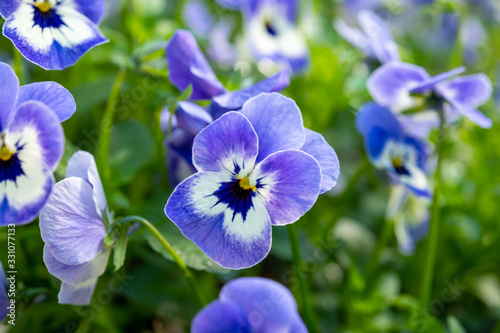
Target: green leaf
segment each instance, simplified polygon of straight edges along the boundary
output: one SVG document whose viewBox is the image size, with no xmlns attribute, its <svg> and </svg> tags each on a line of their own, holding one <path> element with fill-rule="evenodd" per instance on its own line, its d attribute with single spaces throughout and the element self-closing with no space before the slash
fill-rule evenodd
<svg viewBox="0 0 500 333">
<path fill-rule="evenodd" d="M 185 237 L 175 225 L 172 222 L 168 221 L 156 226 L 159 231 L 175 250 L 184 261 L 188 267 L 201 271 L 206 271 L 211 273 L 226 274 L 231 271 L 222 268 L 205 255 L 201 249 L 194 243 Z M 173 260 L 172 258 L 155 238 L 150 233 L 145 233 L 145 237 L 153 249 L 169 260 Z"/>
<path fill-rule="evenodd" d="M 134 177 L 137 171 L 146 166 L 154 159 L 154 140 L 150 131 L 146 126 L 139 122 L 134 120 L 127 120 L 114 125 L 111 135 L 109 163 L 112 176 L 110 180 L 112 185 L 117 186 L 125 184 L 131 181 Z"/>
<path fill-rule="evenodd" d="M 113 261 L 115 269 L 115 271 L 119 270 L 123 265 L 125 260 L 127 244 L 128 240 L 128 233 L 127 235 L 128 228 L 123 228 L 125 229 L 122 229 L 120 234 L 117 240 L 116 244 L 114 248 L 114 254 Z"/>
<path fill-rule="evenodd" d="M 450 333 L 467 333 L 466 331 L 458 320 L 453 316 L 448 316 L 447 319 L 447 323 Z"/>
</svg>

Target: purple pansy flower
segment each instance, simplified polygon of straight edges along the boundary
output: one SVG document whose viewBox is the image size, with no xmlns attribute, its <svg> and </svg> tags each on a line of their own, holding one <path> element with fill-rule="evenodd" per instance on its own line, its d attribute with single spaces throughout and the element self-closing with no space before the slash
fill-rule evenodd
<svg viewBox="0 0 500 333">
<path fill-rule="evenodd" d="M 417 195 L 425 197 L 430 197 L 429 187 L 425 171 L 424 172 L 428 156 L 428 149 L 423 141 L 404 132 L 399 122 L 392 112 L 386 108 L 372 102 L 363 106 L 358 113 L 356 117 L 356 127 L 365 139 L 365 147 L 372 164 L 377 168 L 386 170 L 392 179 L 405 185 Z"/>
<path fill-rule="evenodd" d="M 53 172 L 57 166 L 64 150 L 64 135 L 60 122 L 69 118 L 75 111 L 75 103 L 70 93 L 61 86 L 53 82 L 47 82 L 35 83 L 19 87 L 19 81 L 11 68 L 4 63 L 0 63 L 0 76 L 2 80 L 0 86 L 0 226 L 5 226 L 11 223 L 20 225 L 31 222 L 38 214 L 50 194 L 53 184 Z"/>
<path fill-rule="evenodd" d="M 97 25 L 103 17 L 105 4 L 104 0 L 93 0 L 89 1 L 77 0 L 4 0 L 0 4 L 0 14 L 6 21 L 3 28 L 3 34 L 12 41 L 22 54 L 30 61 L 48 70 L 60 70 L 74 64 L 91 48 L 107 41 L 100 31 Z"/>
<path fill-rule="evenodd" d="M 249 0 L 244 3 L 242 10 L 244 15 L 246 28 L 246 36 L 251 52 L 256 59 L 268 58 L 284 67 L 289 68 L 294 72 L 299 72 L 305 70 L 309 63 L 309 53 L 305 39 L 297 27 L 297 12 L 298 0 Z"/>
<path fill-rule="evenodd" d="M 66 178 L 55 185 L 52 194 L 40 214 L 40 226 L 42 238 L 45 243 L 43 258 L 49 272 L 62 281 L 59 297 L 59 303 L 66 304 L 85 305 L 89 304 L 99 276 L 105 271 L 111 250 L 102 243 L 107 231 L 103 220 L 108 213 L 106 199 L 93 156 L 87 152 L 79 151 L 72 156 L 67 165 Z"/>
<path fill-rule="evenodd" d="M 271 225 L 287 225 L 296 221 L 313 206 L 319 194 L 331 189 L 335 185 L 339 172 L 339 166 L 336 154 L 320 135 L 304 128 L 300 111 L 293 101 L 277 93 L 259 95 L 248 100 L 239 112 L 228 112 L 202 130 L 194 139 L 193 150 L 193 162 L 198 172 L 178 185 L 169 199 L 164 212 L 180 229 L 185 236 L 194 242 L 213 260 L 224 268 L 239 269 L 254 266 L 266 256 L 271 246 Z"/>
<path fill-rule="evenodd" d="M 306 333 L 307 329 L 297 310 L 297 305 L 290 291 L 281 284 L 272 280 L 256 277 L 245 277 L 230 281 L 223 287 L 219 295 L 219 299 L 212 302 L 199 312 L 193 320 L 191 329 L 192 333 L 251 332 L 255 333 L 278 332 Z"/>
<path fill-rule="evenodd" d="M 411 95 L 417 94 L 427 97 L 435 97 L 444 104 L 445 115 L 448 121 L 453 121 L 462 114 L 480 126 L 486 128 L 491 127 L 492 121 L 475 108 L 489 101 L 492 92 L 491 82 L 485 74 L 478 74 L 458 77 L 447 80 L 461 73 L 466 69 L 462 67 L 432 77 L 421 67 L 412 64 L 397 62 L 390 62 L 377 69 L 370 77 L 367 84 L 371 95 L 378 104 L 386 107 L 397 113 L 417 106 L 417 99 Z"/>
<path fill-rule="evenodd" d="M 355 47 L 359 49 L 368 57 L 378 59 L 382 64 L 391 61 L 400 61 L 400 57 L 397 45 L 394 40 L 388 24 L 373 12 L 364 10 L 358 13 L 358 21 L 363 31 L 361 31 L 346 24 L 344 20 L 340 19 L 335 20 L 334 25 L 337 32 L 348 42 Z"/>
<path fill-rule="evenodd" d="M 0 264 L 0 323 L 5 319 L 8 313 L 8 311 L 7 307 L 10 305 L 10 301 L 7 292 L 8 288 L 8 284 L 3 267 L 1 261 Z"/>
</svg>

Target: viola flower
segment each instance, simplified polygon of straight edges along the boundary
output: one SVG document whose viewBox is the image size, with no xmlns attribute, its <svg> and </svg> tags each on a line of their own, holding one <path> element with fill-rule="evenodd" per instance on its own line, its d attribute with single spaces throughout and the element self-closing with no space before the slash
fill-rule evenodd
<svg viewBox="0 0 500 333">
<path fill-rule="evenodd" d="M 67 165 L 66 178 L 55 185 L 52 194 L 40 214 L 40 227 L 42 239 L 45 243 L 43 258 L 49 272 L 63 282 L 58 296 L 60 304 L 88 305 L 90 301 L 99 276 L 105 271 L 111 250 L 103 244 L 103 240 L 107 233 L 103 220 L 108 213 L 106 199 L 93 156 L 87 152 L 79 151 L 72 156 Z"/>
<path fill-rule="evenodd" d="M 0 220 L 0 226 L 5 226 L 12 223 L 19 225 L 28 223 L 35 219 L 50 194 L 54 182 L 53 173 L 62 156 L 64 148 L 64 135 L 60 122 L 69 118 L 75 112 L 75 103 L 70 93 L 61 86 L 53 82 L 47 82 L 35 83 L 19 87 L 19 81 L 11 68 L 4 63 L 0 63 L 0 76 L 3 80 L 0 84 L 0 147 Z"/>
<path fill-rule="evenodd" d="M 307 329 L 298 313 L 296 301 L 290 291 L 281 284 L 272 280 L 256 277 L 245 277 L 230 281 L 223 287 L 219 295 L 219 299 L 212 302 L 199 312 L 193 320 L 191 331 L 193 333 L 247 332 L 261 333 L 268 332 L 283 332 L 306 333 Z"/>
<path fill-rule="evenodd" d="M 320 135 L 304 128 L 300 111 L 293 101 L 276 93 L 259 95 L 247 101 L 240 112 L 228 112 L 203 129 L 194 139 L 193 150 L 193 162 L 198 172 L 177 186 L 167 203 L 165 213 L 180 229 L 185 236 L 194 242 L 213 260 L 224 268 L 239 269 L 253 266 L 262 260 L 271 248 L 271 225 L 285 225 L 295 222 L 313 206 L 319 194 L 335 186 L 339 171 L 338 160 L 334 151 Z"/>
<path fill-rule="evenodd" d="M 416 138 L 405 133 L 397 119 L 391 111 L 372 102 L 363 106 L 356 116 L 356 127 L 365 139 L 365 148 L 372 163 L 376 167 L 380 169 L 386 170 L 392 179 L 403 184 L 411 190 L 414 194 L 424 197 L 430 197 L 429 187 L 425 171 L 425 168 L 428 156 L 428 150 L 424 142 Z"/>
<path fill-rule="evenodd" d="M 286 68 L 290 68 L 295 73 L 300 72 L 306 69 L 309 63 L 309 54 L 307 46 L 303 36 L 297 26 L 297 0 L 250 0 L 243 3 L 242 10 L 244 15 L 246 28 L 246 35 L 250 49 L 254 57 L 258 60 L 268 58 Z"/>
<path fill-rule="evenodd" d="M 466 70 L 462 67 L 432 77 L 421 67 L 407 63 L 395 62 L 390 62 L 375 70 L 368 80 L 367 84 L 371 95 L 378 104 L 386 107 L 397 113 L 418 106 L 418 99 L 413 95 L 420 95 L 427 98 L 431 98 L 437 102 L 437 107 L 443 106 L 447 121 L 452 122 L 461 115 L 465 116 L 483 128 L 489 128 L 492 124 L 491 120 L 476 109 L 490 99 L 492 92 L 491 82 L 485 74 L 478 74 L 458 77 L 448 80 Z"/>
<path fill-rule="evenodd" d="M 92 48 L 107 41 L 97 26 L 103 17 L 105 6 L 104 0 L 93 0 L 89 1 L 77 0 L 5 0 L 0 3 L 0 14 L 6 21 L 3 28 L 3 34 L 12 41 L 25 58 L 47 70 L 61 70 L 76 63 L 84 54 Z"/>
<path fill-rule="evenodd" d="M 10 305 L 10 301 L 7 292 L 8 288 L 8 284 L 3 267 L 1 261 L 0 263 L 0 323 L 5 319 L 8 313 L 7 307 Z"/>
<path fill-rule="evenodd" d="M 358 14 L 358 21 L 362 31 L 356 28 L 351 27 L 343 20 L 339 18 L 334 21 L 334 26 L 337 32 L 349 43 L 363 52 L 368 58 L 376 58 L 379 62 L 383 64 L 390 61 L 400 61 L 400 57 L 398 47 L 393 38 L 389 27 L 384 20 L 371 11 L 362 10 Z"/>
</svg>

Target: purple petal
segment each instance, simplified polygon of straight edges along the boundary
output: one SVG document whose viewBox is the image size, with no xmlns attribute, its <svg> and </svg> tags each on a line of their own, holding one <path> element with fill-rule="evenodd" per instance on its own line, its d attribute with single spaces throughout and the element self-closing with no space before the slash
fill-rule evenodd
<svg viewBox="0 0 500 333">
<path fill-rule="evenodd" d="M 182 12 L 182 17 L 183 21 L 189 30 L 193 32 L 195 35 L 203 37 L 207 36 L 214 23 L 214 18 L 211 14 L 205 2 L 198 0 L 189 0 L 184 4 Z"/>
<path fill-rule="evenodd" d="M 422 94 L 434 89 L 435 86 L 443 81 L 460 74 L 466 70 L 465 67 L 460 67 L 443 73 L 439 74 L 424 81 L 419 84 L 411 89 L 410 93 Z"/>
<path fill-rule="evenodd" d="M 427 139 L 432 129 L 438 128 L 440 122 L 439 115 L 435 110 L 421 112 L 413 115 L 402 115 L 397 118 L 405 134 L 411 136 L 421 139 Z"/>
<path fill-rule="evenodd" d="M 338 34 L 345 40 L 353 46 L 357 48 L 363 52 L 367 57 L 376 57 L 369 42 L 367 36 L 358 29 L 350 26 L 342 19 L 338 18 L 334 22 L 334 27 Z"/>
<path fill-rule="evenodd" d="M 441 84 L 437 88 L 438 93 L 448 100 L 461 105 L 467 105 L 473 108 L 476 108 L 486 103 L 491 97 L 493 90 L 490 79 L 485 74 L 474 74 L 476 75 L 462 76 Z"/>
<path fill-rule="evenodd" d="M 371 45 L 371 49 L 382 64 L 391 61 L 401 61 L 397 45 L 394 40 L 388 25 L 378 16 L 374 12 L 368 11 L 361 11 L 358 16 L 358 20 L 365 33 L 369 37 L 368 41 Z"/>
<path fill-rule="evenodd" d="M 223 19 L 215 24 L 208 35 L 209 45 L 207 52 L 210 59 L 218 64 L 228 67 L 233 67 L 238 57 L 238 52 L 235 46 L 231 42 L 231 36 L 234 30 L 234 24 L 232 20 Z"/>
<path fill-rule="evenodd" d="M 208 305 L 195 316 L 191 325 L 191 333 L 209 333 L 232 332 L 249 333 L 252 331 L 246 315 L 238 305 L 232 302 L 222 302 L 218 300 L 215 300 Z"/>
<path fill-rule="evenodd" d="M 74 0 L 77 10 L 87 17 L 96 24 L 99 24 L 102 20 L 105 14 L 106 4 L 104 0 Z"/>
<path fill-rule="evenodd" d="M 0 15 L 5 19 L 6 19 L 11 15 L 18 9 L 21 4 L 22 0 L 2 0 L 0 3 Z"/>
<path fill-rule="evenodd" d="M 297 306 L 294 298 L 290 291 L 282 285 L 272 280 L 256 277 L 246 277 L 233 280 L 227 283 L 222 289 L 218 298 L 223 302 L 237 304 L 246 313 L 253 332 L 298 332 L 306 333 L 307 330 L 297 311 Z"/>
<path fill-rule="evenodd" d="M 304 146 L 300 150 L 304 151 L 316 159 L 320 165 L 321 171 L 321 183 L 320 194 L 330 190 L 336 185 L 340 172 L 340 167 L 337 155 L 333 148 L 328 144 L 322 135 L 306 128 L 306 138 Z"/>
<path fill-rule="evenodd" d="M 111 251 L 110 249 L 103 249 L 94 259 L 79 265 L 67 265 L 58 261 L 53 255 L 46 244 L 43 251 L 43 260 L 50 274 L 54 276 L 63 282 L 70 285 L 76 285 L 90 280 L 94 280 L 100 276 L 105 272 L 108 261 Z"/>
<path fill-rule="evenodd" d="M 11 67 L 4 63 L 0 62 L 0 76 L 2 79 L 0 86 L 0 131 L 4 131 L 7 125 L 10 116 L 15 106 L 18 93 L 19 84 L 19 80 L 14 72 Z"/>
<path fill-rule="evenodd" d="M 356 116 L 356 129 L 367 139 L 374 128 L 379 128 L 385 132 L 390 133 L 392 137 L 399 140 L 404 136 L 400 125 L 393 113 L 386 108 L 376 104 L 376 103 L 371 102 L 362 106 L 362 107 L 358 112 Z"/>
<path fill-rule="evenodd" d="M 216 77 L 213 71 L 198 45 L 194 37 L 189 31 L 181 30 L 177 30 L 170 40 L 166 50 L 170 81 L 180 90 L 183 91 L 190 85 L 192 85 L 193 91 L 191 99 L 195 100 L 204 99 L 210 99 L 214 96 L 224 93 L 225 89 Z"/>
<path fill-rule="evenodd" d="M 76 105 L 73 97 L 70 92 L 56 82 L 41 82 L 25 85 L 20 87 L 16 105 L 20 105 L 25 102 L 33 100 L 43 103 L 51 109 L 58 116 L 60 123 L 70 118 L 76 110 Z"/>
<path fill-rule="evenodd" d="M 288 70 L 284 70 L 247 88 L 240 90 L 223 94 L 213 98 L 213 101 L 217 108 L 223 109 L 223 112 L 240 110 L 246 101 L 262 93 L 279 92 L 289 85 L 290 81 Z"/>
<path fill-rule="evenodd" d="M 450 103 L 454 110 L 453 111 L 457 112 L 465 116 L 482 128 L 491 128 L 493 124 L 492 120 L 484 115 L 483 113 L 476 109 L 465 104 L 458 103 L 453 100 L 449 100 Z"/>
<path fill-rule="evenodd" d="M 308 154 L 298 150 L 289 150 L 275 153 L 269 156 L 256 167 L 254 177 L 259 180 L 261 186 L 258 190 L 259 195 L 266 207 L 271 217 L 272 225 L 284 225 L 292 223 L 296 221 L 312 207 L 316 201 L 320 191 L 321 179 L 321 171 L 319 163 L 312 157 Z"/>
<path fill-rule="evenodd" d="M 280 14 L 285 14 L 286 19 L 291 22 L 295 22 L 296 18 L 297 8 L 298 4 L 298 0 L 271 0 L 273 1 L 265 0 L 249 0 L 244 2 L 243 1 L 243 5 L 244 14 L 249 18 L 252 16 L 257 15 L 266 7 L 271 6 L 275 6 L 280 8 Z"/>
<path fill-rule="evenodd" d="M 93 197 L 93 190 L 89 183 L 82 178 L 71 177 L 63 180 L 55 185 L 52 194 L 40 214 L 40 226 L 42 238 L 56 259 L 61 262 L 68 265 L 79 265 L 87 262 L 95 258 L 101 250 L 102 246 L 102 241 L 106 233 L 106 229 L 100 217 L 95 210 L 95 203 Z"/>
<path fill-rule="evenodd" d="M 368 90 L 375 101 L 382 106 L 387 107 L 396 112 L 413 107 L 415 103 L 409 93 L 411 89 L 426 80 L 430 78 L 429 74 L 422 68 L 418 66 L 410 64 L 397 62 L 390 62 L 385 64 L 381 67 L 374 71 L 367 81 Z"/>
<path fill-rule="evenodd" d="M 243 0 L 216 0 L 219 5 L 225 8 L 233 10 L 237 10 L 241 7 Z"/>
<path fill-rule="evenodd" d="M 197 135 L 201 130 L 209 124 L 213 122 L 212 116 L 203 108 L 196 104 L 188 102 L 182 101 L 178 101 L 178 107 L 175 114 L 176 118 L 177 126 L 182 129 L 193 135 Z"/>
<path fill-rule="evenodd" d="M 241 113 L 249 120 L 258 136 L 259 144 L 259 154 L 257 158 L 257 162 L 261 161 L 272 153 L 284 150 L 295 149 L 299 149 L 304 145 L 305 139 L 305 130 L 303 124 L 301 112 L 294 101 L 277 93 L 264 93 L 248 100 L 243 106 Z"/>
<path fill-rule="evenodd" d="M 19 139 L 24 138 L 19 142 L 19 146 L 36 137 L 36 142 L 32 142 L 37 146 L 33 146 L 29 149 L 39 149 L 42 156 L 40 162 L 46 164 L 50 170 L 54 170 L 57 166 L 62 156 L 64 149 L 64 135 L 63 130 L 56 115 L 46 106 L 40 102 L 30 101 L 19 106 L 12 116 L 9 123 L 7 131 L 11 137 L 15 137 Z M 27 132 L 35 131 L 35 136 Z"/>
<path fill-rule="evenodd" d="M 188 178 L 177 187 L 169 199 L 165 208 L 165 213 L 179 228 L 184 235 L 198 245 L 203 252 L 222 267 L 232 269 L 240 269 L 253 266 L 265 258 L 271 248 L 271 223 L 269 215 L 259 196 L 252 196 L 248 201 L 244 198 L 245 211 L 241 211 L 240 200 L 237 193 L 228 191 L 228 186 L 238 180 L 226 173 L 206 172 L 200 172 Z M 231 198 L 232 195 L 233 199 L 228 203 L 227 198 Z"/>
<path fill-rule="evenodd" d="M 89 305 L 97 283 L 97 279 L 89 280 L 83 283 L 76 285 L 71 285 L 64 283 L 61 284 L 61 288 L 59 294 L 58 293 L 59 304 L 85 305 Z"/>
<path fill-rule="evenodd" d="M 93 193 L 93 200 L 95 203 L 96 212 L 101 219 L 107 206 L 107 203 L 104 191 L 94 158 L 90 153 L 82 151 L 78 151 L 68 161 L 66 169 L 66 178 L 75 177 L 83 179 L 92 187 Z"/>
<path fill-rule="evenodd" d="M 175 151 L 171 149 L 167 150 L 168 162 L 168 168 L 169 182 L 171 187 L 174 188 L 178 185 L 185 179 L 197 172 L 196 168 L 182 156 Z"/>
<path fill-rule="evenodd" d="M 57 23 L 58 27 L 42 28 L 35 21 L 35 17 L 37 9 L 32 4 L 22 3 L 19 7 L 6 21 L 3 28 L 3 32 L 6 37 L 12 40 L 17 49 L 30 61 L 48 70 L 61 70 L 76 63 L 80 58 L 92 48 L 107 41 L 105 37 L 101 34 L 97 25 L 84 15 L 69 6 L 61 5 L 54 6 L 55 14 L 63 24 Z"/>
<path fill-rule="evenodd" d="M 244 177 L 248 175 L 253 169 L 258 152 L 258 140 L 257 135 L 248 120 L 241 114 L 237 112 L 229 112 L 224 115 L 205 128 L 195 137 L 193 145 L 193 163 L 199 171 L 211 171 L 226 172 Z"/>
</svg>

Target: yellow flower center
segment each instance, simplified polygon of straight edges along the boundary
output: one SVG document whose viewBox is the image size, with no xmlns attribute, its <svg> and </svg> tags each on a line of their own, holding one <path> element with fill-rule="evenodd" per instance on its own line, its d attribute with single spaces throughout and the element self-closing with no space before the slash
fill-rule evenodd
<svg viewBox="0 0 500 333">
<path fill-rule="evenodd" d="M 250 182 L 249 177 L 250 175 L 247 176 L 242 178 L 237 177 L 240 181 L 240 187 L 245 190 L 250 190 L 250 189 L 255 191 L 256 189 L 255 185 L 251 185 Z"/>
<path fill-rule="evenodd" d="M 394 168 L 398 169 L 403 167 L 404 163 L 403 159 L 400 157 L 393 157 L 392 159 L 392 163 L 394 167 Z"/>
<path fill-rule="evenodd" d="M 35 5 L 40 11 L 45 13 L 49 11 L 51 9 L 51 5 L 46 1 L 42 1 L 41 3 L 35 3 Z"/>
<path fill-rule="evenodd" d="M 0 159 L 3 161 L 7 161 L 12 157 L 13 153 L 4 145 L 0 150 Z"/>
</svg>

